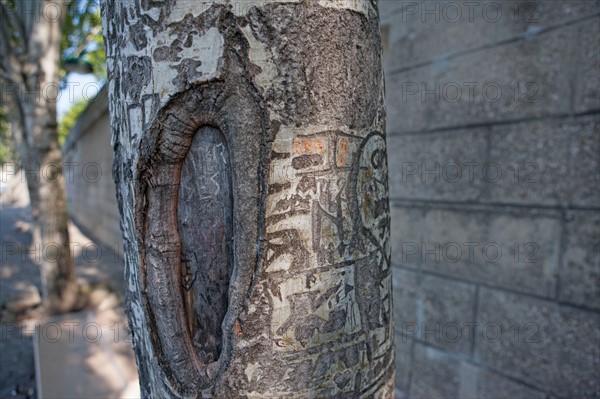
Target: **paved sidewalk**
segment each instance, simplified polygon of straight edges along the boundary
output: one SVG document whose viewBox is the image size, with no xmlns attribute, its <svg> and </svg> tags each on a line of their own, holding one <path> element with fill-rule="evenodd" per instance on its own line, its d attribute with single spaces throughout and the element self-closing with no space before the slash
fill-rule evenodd
<svg viewBox="0 0 600 399">
<path fill-rule="evenodd" d="M 60 397 L 83 398 L 78 386 L 89 387 L 92 393 L 89 381 L 95 378 L 101 387 L 112 389 L 110 395 L 96 393 L 94 397 L 135 397 L 136 384 L 131 385 L 132 373 L 116 373 L 101 365 L 108 359 L 120 359 L 122 370 L 128 369 L 135 374 L 136 369 L 129 343 L 121 342 L 116 346 L 96 344 L 80 339 L 78 343 L 48 345 L 38 344 L 41 368 L 48 368 L 46 382 L 66 377 L 73 381 L 69 386 L 74 390 L 70 396 L 65 391 L 61 391 Z M 31 244 L 31 215 L 25 185 L 18 182 L 7 189 L 5 184 L 0 200 L 0 303 L 4 304 L 8 300 L 28 295 L 41 288 L 40 270 L 34 259 L 41 256 L 43 249 Z M 34 319 L 18 322 L 11 320 L 10 313 L 2 310 L 0 328 L 0 398 L 38 398 L 34 357 L 34 337 L 36 325 L 41 326 L 42 320 Z M 123 265 L 121 257 L 110 248 L 95 243 L 81 232 L 74 224 L 70 224 L 69 229 L 78 279 L 107 285 L 122 298 L 124 293 Z M 65 316 L 77 318 L 83 317 L 90 322 L 101 324 L 108 314 L 79 313 Z M 79 361 L 79 377 L 73 377 L 73 369 L 68 369 L 61 353 Z M 117 317 L 121 329 L 120 333 L 124 336 L 125 319 L 122 315 L 122 310 L 118 307 L 111 316 L 114 323 Z M 107 378 L 116 378 L 115 382 L 107 382 Z M 128 384 L 123 385 L 123 377 Z M 43 370 L 40 377 L 45 378 Z M 81 368 L 81 364 L 89 365 Z M 50 361 L 45 358 L 51 356 Z"/>
<path fill-rule="evenodd" d="M 126 329 L 125 316 L 121 311 L 107 310 L 98 313 L 84 312 L 51 318 L 37 326 L 34 341 L 37 392 L 39 398 L 76 398 L 80 399 L 93 398 L 120 399 L 139 398 L 140 395 L 134 356 Z"/>
<path fill-rule="evenodd" d="M 11 208 L 1 207 L 0 212 L 0 236 L 2 240 L 2 245 L 0 257 L 0 302 L 3 303 L 10 298 L 20 297 L 33 288 L 40 289 L 40 275 L 38 266 L 31 262 L 28 256 L 21 257 L 21 255 L 9 256 L 6 250 L 8 244 L 18 244 L 28 247 L 31 241 L 31 236 L 17 227 L 19 222 L 29 223 L 30 211 L 26 208 Z M 0 327 L 0 398 L 17 397 L 34 397 L 35 385 L 35 372 L 33 360 L 33 347 L 31 338 L 25 333 L 23 329 L 13 323 L 1 322 Z M 17 331 L 13 335 L 12 331 Z"/>
</svg>

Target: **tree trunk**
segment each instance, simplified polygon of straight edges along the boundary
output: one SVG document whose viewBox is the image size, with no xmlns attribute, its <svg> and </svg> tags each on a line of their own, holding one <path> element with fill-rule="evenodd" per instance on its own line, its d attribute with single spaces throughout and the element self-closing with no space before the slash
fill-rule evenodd
<svg viewBox="0 0 600 399">
<path fill-rule="evenodd" d="M 109 97 L 115 159 L 113 167 L 125 244 L 128 315 L 137 359 L 143 397 L 249 397 L 393 397 L 394 371 L 388 195 L 383 77 L 377 6 L 375 0 L 264 0 L 252 2 L 165 0 L 160 2 L 103 0 L 102 9 L 109 74 Z"/>
<path fill-rule="evenodd" d="M 2 66 L 2 76 L 9 103 L 14 106 L 9 116 L 20 159 L 26 175 L 33 217 L 33 246 L 31 250 L 41 262 L 42 290 L 45 306 L 54 312 L 65 312 L 72 309 L 77 299 L 77 288 L 72 257 L 70 251 L 67 223 L 68 219 L 64 180 L 62 172 L 62 156 L 58 141 L 56 109 L 61 32 L 61 26 L 66 10 L 64 2 L 23 0 L 15 3 L 14 9 L 7 2 L 2 2 L 3 21 L 1 54 L 3 59 Z"/>
</svg>

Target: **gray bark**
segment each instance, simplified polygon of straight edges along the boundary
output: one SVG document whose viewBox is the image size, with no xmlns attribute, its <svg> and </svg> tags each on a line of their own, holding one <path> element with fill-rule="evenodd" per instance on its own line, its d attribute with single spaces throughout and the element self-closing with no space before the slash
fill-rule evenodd
<svg viewBox="0 0 600 399">
<path fill-rule="evenodd" d="M 394 371 L 388 195 L 383 77 L 377 6 L 372 0 L 291 0 L 240 2 L 217 0 L 207 3 L 183 0 L 148 1 L 103 0 L 102 9 L 109 78 L 109 99 L 115 158 L 113 167 L 125 245 L 127 309 L 143 397 L 248 397 L 393 397 Z"/>
<path fill-rule="evenodd" d="M 8 116 L 12 126 L 12 131 L 22 165 L 25 169 L 34 223 L 33 238 L 34 251 L 41 255 L 42 289 L 45 306 L 54 312 L 65 312 L 72 309 L 76 302 L 77 294 L 73 260 L 70 251 L 67 225 L 68 219 L 64 180 L 62 173 L 62 156 L 58 141 L 56 113 L 61 27 L 66 11 L 65 2 L 24 0 L 14 3 L 14 7 L 5 0 L 0 0 L 2 20 L 0 53 L 2 72 L 0 80 L 3 84 L 4 98 L 9 104 L 11 111 Z"/>
</svg>

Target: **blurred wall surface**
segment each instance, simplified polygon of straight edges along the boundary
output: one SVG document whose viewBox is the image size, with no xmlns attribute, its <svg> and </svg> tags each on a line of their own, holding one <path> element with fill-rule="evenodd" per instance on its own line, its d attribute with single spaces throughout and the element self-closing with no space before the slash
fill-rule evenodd
<svg viewBox="0 0 600 399">
<path fill-rule="evenodd" d="M 394 265 L 397 384 L 397 397 L 558 398 L 600 397 L 600 187 L 599 75 L 600 12 L 599 1 L 380 1 L 386 77 L 388 150 L 392 209 L 392 261 Z"/>
<path fill-rule="evenodd" d="M 397 384 L 397 398 L 555 398 L 600 397 L 600 181 L 600 114 L 599 73 L 600 7 L 598 1 L 380 1 L 386 77 L 388 124 L 388 147 L 392 212 L 392 259 L 394 266 Z M 65 162 L 76 163 L 73 179 L 67 179 L 71 213 L 78 223 L 108 246 L 120 242 L 119 219 L 111 173 L 112 153 L 105 91 L 101 91 L 72 132 L 65 147 Z"/>
<path fill-rule="evenodd" d="M 122 238 L 119 226 L 119 213 L 116 201 L 115 187 L 111 172 L 112 168 L 112 147 L 110 143 L 110 130 L 108 113 L 107 90 L 106 85 L 87 107 L 70 133 L 63 148 L 64 156 L 64 174 L 67 186 L 67 192 L 70 215 L 81 229 L 92 238 L 120 253 Z"/>
</svg>

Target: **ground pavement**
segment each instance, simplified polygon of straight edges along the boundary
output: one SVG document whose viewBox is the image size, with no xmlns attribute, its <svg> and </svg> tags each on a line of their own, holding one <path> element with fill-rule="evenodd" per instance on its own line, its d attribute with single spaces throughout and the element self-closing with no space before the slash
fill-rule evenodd
<svg viewBox="0 0 600 399">
<path fill-rule="evenodd" d="M 69 228 L 78 279 L 87 283 L 104 286 L 113 293 L 109 295 L 97 295 L 99 307 L 104 312 L 82 312 L 57 319 L 34 317 L 24 321 L 15 321 L 12 313 L 3 308 L 0 318 L 0 398 L 34 398 L 38 396 L 36 385 L 36 363 L 38 368 L 38 377 L 45 376 L 45 396 L 51 397 L 57 395 L 81 398 L 102 392 L 103 397 L 136 397 L 135 368 L 130 346 L 127 341 L 126 322 L 119 304 L 115 299 L 124 295 L 122 259 L 109 248 L 93 242 L 72 223 Z M 18 176 L 0 188 L 0 304 L 10 303 L 16 298 L 29 298 L 34 302 L 39 299 L 40 281 L 40 271 L 35 259 L 43 255 L 43 249 L 31 243 L 31 215 L 24 181 Z M 67 335 L 68 329 L 62 329 L 63 336 L 57 340 L 56 329 L 48 328 L 49 323 L 59 324 L 69 319 L 71 324 L 87 327 L 91 324 L 100 326 L 103 339 L 97 339 L 97 331 L 90 327 L 85 331 L 73 329 L 72 339 Z M 56 391 L 58 385 L 66 385 L 67 391 Z M 63 363 L 71 358 L 71 370 Z M 88 386 L 93 379 L 97 380 L 97 387 Z M 55 367 L 62 361 L 64 367 Z M 71 381 L 59 381 L 64 377 Z"/>
</svg>

